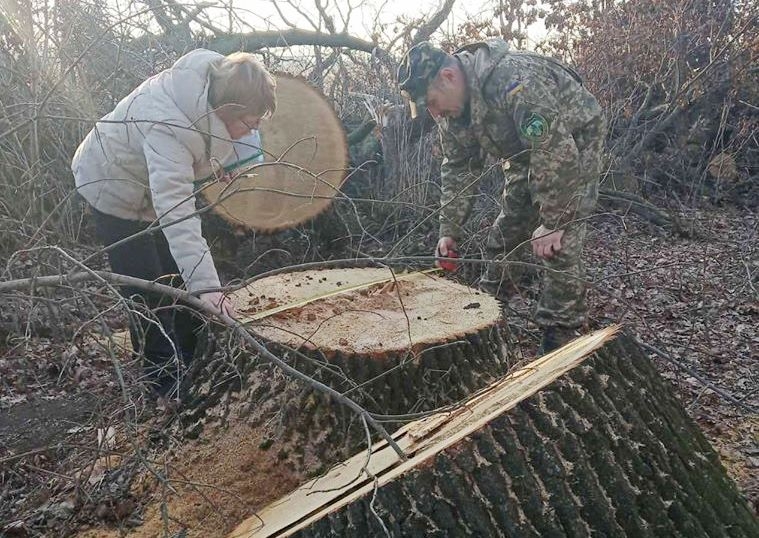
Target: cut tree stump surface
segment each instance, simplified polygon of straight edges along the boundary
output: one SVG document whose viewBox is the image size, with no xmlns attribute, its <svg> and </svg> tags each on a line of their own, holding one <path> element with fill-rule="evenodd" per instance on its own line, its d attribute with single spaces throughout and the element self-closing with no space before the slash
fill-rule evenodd
<svg viewBox="0 0 759 538">
<path fill-rule="evenodd" d="M 348 268 L 280 274 L 255 281 L 231 296 L 239 316 L 266 346 L 298 370 L 343 393 L 368 410 L 387 416 L 428 411 L 463 400 L 505 374 L 511 364 L 502 337 L 501 310 L 493 298 L 428 272 L 403 274 L 380 268 Z M 187 439 L 173 463 L 170 475 L 181 479 L 171 485 L 181 493 L 171 497 L 169 511 L 177 519 L 169 524 L 172 533 L 180 533 L 182 523 L 189 526 L 188 536 L 224 536 L 250 512 L 250 507 L 264 505 L 366 446 L 367 433 L 359 414 L 308 384 L 296 381 L 246 348 L 233 357 L 225 346 L 218 346 L 218 353 L 194 362 L 193 382 L 183 397 L 183 409 L 177 425 Z M 136 536 L 153 537 L 163 534 L 162 506 L 154 502 Z M 407 418 L 382 423 L 391 432 Z M 293 353 L 284 347 L 299 347 L 302 353 Z"/>
<path fill-rule="evenodd" d="M 272 276 L 262 279 L 235 293 L 232 298 L 241 320 L 248 320 L 284 305 L 300 305 L 250 322 L 255 332 L 267 340 L 296 348 L 317 349 L 326 354 L 367 355 L 378 357 L 391 353 L 442 343 L 493 326 L 501 316 L 499 304 L 493 297 L 430 273 L 400 274 L 384 268 L 354 268 L 306 271 Z M 308 299 L 315 299 L 307 304 L 300 304 Z"/>
<path fill-rule="evenodd" d="M 255 281 L 231 295 L 239 320 L 272 350 L 300 372 L 346 396 L 369 412 L 402 422 L 409 413 L 427 412 L 466 398 L 505 374 L 513 363 L 502 338 L 502 312 L 495 298 L 437 276 L 434 270 L 403 274 L 384 268 L 341 268 L 277 274 Z M 232 375 L 223 356 L 210 362 L 186 405 L 183 421 L 196 436 L 207 424 L 206 409 L 225 398 L 216 387 L 223 387 L 226 380 L 241 376 L 240 394 L 233 397 L 238 413 L 254 425 L 269 424 L 278 449 L 286 452 L 303 468 L 312 468 L 312 463 L 326 467 L 353 454 L 366 440 L 366 431 L 357 413 L 307 383 L 293 382 L 272 365 L 244 359 Z"/>
</svg>

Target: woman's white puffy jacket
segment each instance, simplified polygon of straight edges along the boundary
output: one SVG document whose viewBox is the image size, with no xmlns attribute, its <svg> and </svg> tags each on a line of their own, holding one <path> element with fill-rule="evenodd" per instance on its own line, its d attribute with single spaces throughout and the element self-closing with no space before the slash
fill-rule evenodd
<svg viewBox="0 0 759 538">
<path fill-rule="evenodd" d="M 170 68 L 148 79 L 121 101 L 112 112 L 102 118 L 79 146 L 73 159 L 72 168 L 79 193 L 96 209 L 104 213 L 128 220 L 153 221 L 157 217 L 162 225 L 180 221 L 163 229 L 171 251 L 189 291 L 219 286 L 220 282 L 206 240 L 202 237 L 200 219 L 197 215 L 185 220 L 180 220 L 195 212 L 194 181 L 207 177 L 232 157 L 233 145 L 223 122 L 212 112 L 208 101 L 209 67 L 224 57 L 216 52 L 198 49 L 182 57 Z"/>
</svg>

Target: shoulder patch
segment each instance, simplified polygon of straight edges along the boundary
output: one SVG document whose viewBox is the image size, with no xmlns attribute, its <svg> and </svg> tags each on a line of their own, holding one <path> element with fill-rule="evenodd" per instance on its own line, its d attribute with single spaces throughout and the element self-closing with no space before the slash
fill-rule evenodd
<svg viewBox="0 0 759 538">
<path fill-rule="evenodd" d="M 549 122 L 540 114 L 532 112 L 520 123 L 520 131 L 523 136 L 529 140 L 538 141 L 545 139 L 549 132 Z"/>
</svg>

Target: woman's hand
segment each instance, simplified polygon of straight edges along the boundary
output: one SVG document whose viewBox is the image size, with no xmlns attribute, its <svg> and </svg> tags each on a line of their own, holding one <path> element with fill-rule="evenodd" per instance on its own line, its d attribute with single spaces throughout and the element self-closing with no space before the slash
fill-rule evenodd
<svg viewBox="0 0 759 538">
<path fill-rule="evenodd" d="M 209 292 L 201 294 L 198 298 L 203 302 L 214 309 L 219 313 L 226 315 L 230 317 L 234 317 L 235 311 L 230 299 L 221 292 L 217 291 L 215 292 Z"/>
</svg>

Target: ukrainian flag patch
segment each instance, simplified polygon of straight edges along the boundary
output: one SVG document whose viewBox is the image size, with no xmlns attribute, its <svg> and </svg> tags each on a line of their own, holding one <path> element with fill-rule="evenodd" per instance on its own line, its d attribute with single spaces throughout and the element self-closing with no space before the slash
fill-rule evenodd
<svg viewBox="0 0 759 538">
<path fill-rule="evenodd" d="M 511 97 L 515 95 L 524 89 L 524 85 L 519 81 L 515 81 L 510 83 L 504 91 L 504 96 Z"/>
</svg>

